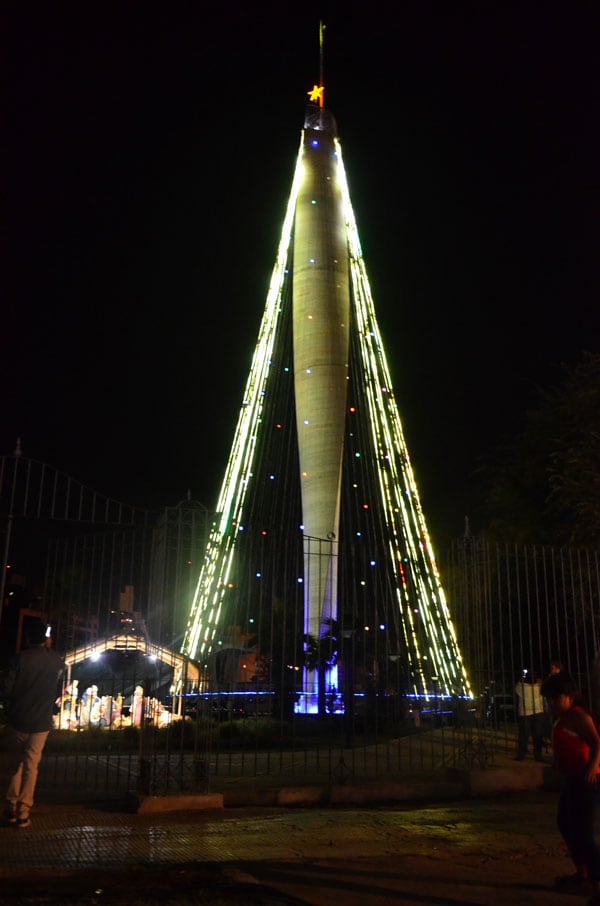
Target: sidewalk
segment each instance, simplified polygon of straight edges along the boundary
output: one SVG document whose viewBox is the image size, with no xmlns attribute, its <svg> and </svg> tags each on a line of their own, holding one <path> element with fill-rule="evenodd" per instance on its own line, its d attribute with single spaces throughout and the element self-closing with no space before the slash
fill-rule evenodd
<svg viewBox="0 0 600 906">
<path fill-rule="evenodd" d="M 570 869 L 555 823 L 556 793 L 538 790 L 493 794 L 489 795 L 374 806 L 367 801 L 360 806 L 295 808 L 277 806 L 129 813 L 105 808 L 41 804 L 33 810 L 31 826 L 23 831 L 7 825 L 0 828 L 0 904 L 129 904 L 219 904 L 307 904 L 329 906 L 333 897 L 343 898 L 344 906 L 382 906 L 394 901 L 405 906 L 558 906 L 566 899 L 553 888 L 552 877 Z M 515 788 L 541 778 L 540 766 L 528 761 L 516 767 Z"/>
</svg>

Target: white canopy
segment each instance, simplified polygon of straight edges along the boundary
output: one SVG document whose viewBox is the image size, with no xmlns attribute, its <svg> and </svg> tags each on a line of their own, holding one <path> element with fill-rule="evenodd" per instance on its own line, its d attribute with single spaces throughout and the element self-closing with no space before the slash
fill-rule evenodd
<svg viewBox="0 0 600 906">
<path fill-rule="evenodd" d="M 149 657 L 153 657 L 162 662 L 172 667 L 174 671 L 174 681 L 175 685 L 198 686 L 200 673 L 197 664 L 180 654 L 169 649 L 150 642 L 145 636 L 125 633 L 121 633 L 74 649 L 65 655 L 65 661 L 69 673 L 74 665 L 90 658 L 101 654 L 109 650 L 124 651 L 140 651 Z"/>
</svg>

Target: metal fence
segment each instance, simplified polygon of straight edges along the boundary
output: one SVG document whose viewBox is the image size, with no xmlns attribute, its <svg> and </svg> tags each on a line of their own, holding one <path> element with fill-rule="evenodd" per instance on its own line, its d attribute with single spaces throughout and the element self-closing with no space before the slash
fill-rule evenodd
<svg viewBox="0 0 600 906">
<path fill-rule="evenodd" d="M 211 664 L 195 665 L 149 640 L 143 626 L 114 627 L 113 645 L 96 646 L 82 640 L 70 653 L 73 664 L 57 718 L 57 729 L 51 733 L 40 773 L 39 796 L 67 799 L 120 798 L 130 793 L 155 794 L 231 790 L 245 779 L 263 784 L 342 783 L 377 777 L 405 777 L 457 767 L 488 767 L 516 750 L 515 684 L 525 669 L 532 676 L 548 674 L 550 661 L 558 658 L 579 683 L 592 709 L 598 715 L 598 643 L 600 584 L 598 554 L 587 551 L 491 544 L 478 537 L 457 541 L 441 569 L 460 644 L 475 695 L 471 703 L 434 696 L 419 702 L 403 694 L 397 654 L 380 647 L 375 658 L 367 640 L 340 628 L 335 643 L 340 663 L 346 665 L 346 687 L 330 696 L 325 716 L 294 713 L 294 675 L 299 666 L 283 661 L 271 670 L 277 650 L 286 647 L 287 622 L 267 609 L 281 606 L 266 593 L 261 632 L 254 637 L 240 632 Z"/>
<path fill-rule="evenodd" d="M 462 648 L 474 686 L 480 694 L 493 698 L 512 697 L 516 680 L 527 670 L 527 675 L 543 677 L 549 672 L 551 661 L 559 661 L 577 682 L 595 713 L 600 715 L 596 679 L 600 626 L 600 569 L 598 553 L 585 550 L 489 543 L 481 538 L 469 537 L 455 544 L 445 569 L 446 585 L 460 635 Z"/>
</svg>

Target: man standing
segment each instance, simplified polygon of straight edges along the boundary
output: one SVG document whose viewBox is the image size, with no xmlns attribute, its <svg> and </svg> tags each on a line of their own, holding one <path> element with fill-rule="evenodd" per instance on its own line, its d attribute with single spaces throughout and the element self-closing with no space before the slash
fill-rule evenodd
<svg viewBox="0 0 600 906">
<path fill-rule="evenodd" d="M 516 685 L 515 691 L 518 705 L 518 747 L 516 760 L 524 760 L 526 755 L 529 737 L 531 736 L 533 745 L 534 757 L 536 761 L 543 761 L 542 749 L 543 743 L 545 719 L 544 704 L 541 694 L 541 680 L 537 677 L 527 680 L 527 672 L 525 669 Z"/>
<path fill-rule="evenodd" d="M 29 813 L 33 805 L 39 765 L 48 734 L 53 724 L 53 707 L 60 689 L 59 685 L 64 669 L 64 661 L 51 648 L 51 639 L 46 636 L 46 625 L 39 621 L 28 629 L 28 646 L 18 655 L 9 674 L 5 691 L 7 728 L 6 733 L 10 780 L 6 796 L 5 819 L 20 828 L 27 828 L 30 823 Z"/>
</svg>

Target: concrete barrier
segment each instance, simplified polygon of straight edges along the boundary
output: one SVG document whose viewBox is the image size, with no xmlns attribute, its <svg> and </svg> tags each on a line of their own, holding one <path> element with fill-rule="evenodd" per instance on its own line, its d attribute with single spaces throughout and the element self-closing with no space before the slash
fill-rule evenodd
<svg viewBox="0 0 600 906">
<path fill-rule="evenodd" d="M 186 794 L 138 797 L 131 802 L 132 809 L 140 814 L 167 812 L 252 807 L 302 807 L 336 805 L 368 805 L 381 803 L 426 802 L 446 801 L 481 796 L 492 796 L 504 793 L 558 788 L 560 778 L 553 766 L 528 762 L 522 765 L 467 769 L 447 768 L 444 778 L 376 781 L 351 784 L 314 783 L 303 786 L 277 787 L 272 785 L 261 788 L 259 778 L 247 778 L 245 784 L 224 792 L 204 795 Z"/>
<path fill-rule="evenodd" d="M 222 809 L 224 805 L 223 793 L 202 795 L 185 795 L 148 796 L 139 798 L 136 810 L 138 814 L 152 814 L 170 812 L 199 810 Z"/>
</svg>

